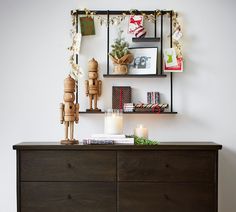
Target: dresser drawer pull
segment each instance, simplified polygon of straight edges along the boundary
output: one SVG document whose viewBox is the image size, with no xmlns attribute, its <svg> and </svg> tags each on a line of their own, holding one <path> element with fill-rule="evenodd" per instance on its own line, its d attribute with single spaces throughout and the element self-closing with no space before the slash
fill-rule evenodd
<svg viewBox="0 0 236 212">
<path fill-rule="evenodd" d="M 68 168 L 72 168 L 72 165 L 69 163 L 67 164 Z"/>
<path fill-rule="evenodd" d="M 165 164 L 165 167 L 168 168 L 169 168 L 169 164 Z"/>
<path fill-rule="evenodd" d="M 166 194 L 164 194 L 164 196 L 166 200 L 170 200 L 168 195 Z"/>
<path fill-rule="evenodd" d="M 68 199 L 72 199 L 72 197 L 69 193 L 67 197 Z"/>
</svg>

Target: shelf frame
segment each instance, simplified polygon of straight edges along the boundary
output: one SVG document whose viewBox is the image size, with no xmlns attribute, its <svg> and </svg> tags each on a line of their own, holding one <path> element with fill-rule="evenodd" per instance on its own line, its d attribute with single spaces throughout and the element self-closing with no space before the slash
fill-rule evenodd
<svg viewBox="0 0 236 212">
<path fill-rule="evenodd" d="M 157 78 L 160 74 L 162 77 L 163 73 L 163 57 L 162 59 L 163 51 L 163 47 L 162 49 L 163 43 L 163 15 L 168 14 L 172 14 L 172 10 L 161 10 L 159 11 L 161 15 L 161 37 L 157 37 L 157 19 L 156 21 L 157 15 L 156 16 L 157 12 L 156 10 L 146 10 L 138 11 L 140 10 L 136 10 L 132 12 L 137 15 L 141 15 L 144 13 L 148 15 L 152 14 L 155 16 L 154 27 L 154 37 L 140 38 L 133 38 L 134 42 L 160 42 L 161 40 L 161 60 L 160 71 L 158 71 L 159 69 L 157 66 Z M 94 14 L 97 15 L 102 15 L 107 16 L 107 22 L 108 20 L 107 29 L 107 55 L 106 53 L 107 62 L 106 60 L 107 66 L 107 74 L 104 76 L 110 75 L 110 68 L 109 70 L 110 64 L 109 54 L 110 50 L 110 24 L 109 26 L 110 15 L 115 15 L 130 14 L 130 10 L 91 10 L 90 12 L 96 13 Z M 78 20 L 80 15 L 87 15 L 86 11 L 82 10 L 73 10 L 72 9 L 71 14 L 76 15 L 76 32 L 78 32 Z M 78 65 L 78 55 L 76 55 L 76 61 Z M 77 97 L 76 100 L 78 99 Z"/>
<path fill-rule="evenodd" d="M 170 109 L 172 113 L 173 110 L 173 74 L 171 71 L 170 76 Z M 173 11 L 171 11 L 170 14 L 170 46 L 172 49 L 173 45 L 172 35 L 173 33 L 173 26 L 172 28 L 173 23 L 172 25 L 173 19 Z"/>
<path fill-rule="evenodd" d="M 172 25 L 173 19 L 173 11 L 171 10 L 161 10 L 160 13 L 160 37 L 157 37 L 157 29 L 156 10 L 149 10 L 139 11 L 137 10 L 133 12 L 138 15 L 142 15 L 142 13 L 144 13 L 148 15 L 153 14 L 155 15 L 154 28 L 154 37 L 149 38 L 137 39 L 133 39 L 134 41 L 139 42 L 160 42 L 160 50 L 161 54 L 160 59 L 160 70 L 159 72 L 157 67 L 157 74 L 145 75 L 122 75 L 110 74 L 109 68 L 110 64 L 109 58 L 110 42 L 109 38 L 110 36 L 110 27 L 107 23 L 107 73 L 102 76 L 105 78 L 163 78 L 167 77 L 167 75 L 163 73 L 163 16 L 166 14 L 170 14 L 169 19 L 170 17 L 170 48 L 172 48 L 172 39 L 173 29 Z M 92 10 L 89 12 L 94 12 L 96 16 L 97 15 L 106 15 L 109 24 L 110 15 L 122 15 L 123 13 L 130 14 L 130 11 L 126 10 Z M 159 114 L 174 114 L 178 113 L 173 111 L 173 73 L 170 73 L 170 112 L 164 112 Z M 85 10 L 73 10 L 72 9 L 71 14 L 76 16 L 76 31 L 78 34 L 78 26 L 79 16 L 82 15 L 87 15 Z M 76 84 L 76 103 L 78 103 L 78 87 Z M 78 64 L 78 54 L 76 54 L 76 64 Z M 86 113 L 88 114 L 90 112 L 80 112 L 82 113 Z M 147 113 L 139 113 L 140 114 L 149 114 Z M 134 113 L 134 114 L 138 114 L 138 113 Z"/>
</svg>

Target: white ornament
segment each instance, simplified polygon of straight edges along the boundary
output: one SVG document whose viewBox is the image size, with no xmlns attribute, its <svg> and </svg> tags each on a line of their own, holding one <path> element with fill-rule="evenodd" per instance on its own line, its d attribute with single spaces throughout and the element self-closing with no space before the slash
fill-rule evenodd
<svg viewBox="0 0 236 212">
<path fill-rule="evenodd" d="M 177 30 L 173 33 L 173 35 L 172 36 L 174 40 L 178 41 L 179 40 L 180 40 L 183 35 L 181 31 Z"/>
</svg>

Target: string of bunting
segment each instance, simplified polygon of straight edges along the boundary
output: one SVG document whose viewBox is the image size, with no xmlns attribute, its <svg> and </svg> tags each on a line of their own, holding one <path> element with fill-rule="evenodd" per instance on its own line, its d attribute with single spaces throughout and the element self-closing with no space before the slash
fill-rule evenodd
<svg viewBox="0 0 236 212">
<path fill-rule="evenodd" d="M 178 14 L 177 12 L 173 12 L 172 15 L 172 24 L 173 30 L 174 32 L 172 36 L 173 38 L 173 45 L 175 49 L 177 57 L 179 58 L 183 58 L 182 49 L 181 39 L 183 35 L 182 30 L 182 28 L 179 22 L 178 18 Z"/>
</svg>

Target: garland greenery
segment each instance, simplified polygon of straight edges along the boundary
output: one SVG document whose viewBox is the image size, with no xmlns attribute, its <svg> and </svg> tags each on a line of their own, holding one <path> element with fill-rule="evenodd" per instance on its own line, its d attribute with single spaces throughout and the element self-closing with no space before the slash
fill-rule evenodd
<svg viewBox="0 0 236 212">
<path fill-rule="evenodd" d="M 178 31 L 178 32 L 182 33 L 182 29 L 181 25 L 179 21 L 178 13 L 177 12 L 173 12 L 173 19 L 172 24 L 173 30 L 174 32 Z M 182 39 L 178 40 L 173 39 L 173 45 L 176 51 L 177 57 L 182 58 L 183 58 L 182 48 L 182 44 L 181 40 Z"/>
<path fill-rule="evenodd" d="M 152 14 L 147 14 L 144 12 L 140 11 L 136 9 L 130 9 L 130 10 L 125 12 L 120 15 L 112 17 L 111 16 L 109 20 L 107 20 L 107 18 L 101 15 L 97 15 L 96 12 L 90 10 L 86 8 L 82 9 L 74 10 L 73 9 L 72 14 L 76 14 L 78 10 L 79 11 L 84 11 L 86 16 L 94 18 L 95 16 L 98 18 L 100 25 L 104 25 L 102 24 L 109 25 L 118 25 L 123 21 L 125 20 L 127 16 L 132 15 L 141 14 L 144 18 L 146 20 L 150 22 L 155 22 L 162 13 L 161 14 L 161 10 L 158 9 L 154 10 Z"/>
<path fill-rule="evenodd" d="M 158 145 L 159 143 L 159 142 L 154 140 L 146 139 L 142 137 L 140 137 L 133 135 L 126 135 L 127 138 L 134 138 L 134 144 L 137 145 Z"/>
<path fill-rule="evenodd" d="M 70 75 L 76 82 L 77 85 L 79 79 L 82 75 L 81 69 L 79 65 L 79 64 L 76 63 L 76 55 L 80 56 L 79 55 L 79 48 L 78 50 L 79 42 L 79 33 L 76 32 L 77 21 L 76 14 L 72 13 L 74 14 L 71 14 L 72 22 L 72 27 L 70 31 L 71 33 L 72 42 L 70 47 L 68 47 L 69 53 L 70 51 L 69 63 L 71 67 Z"/>
</svg>

